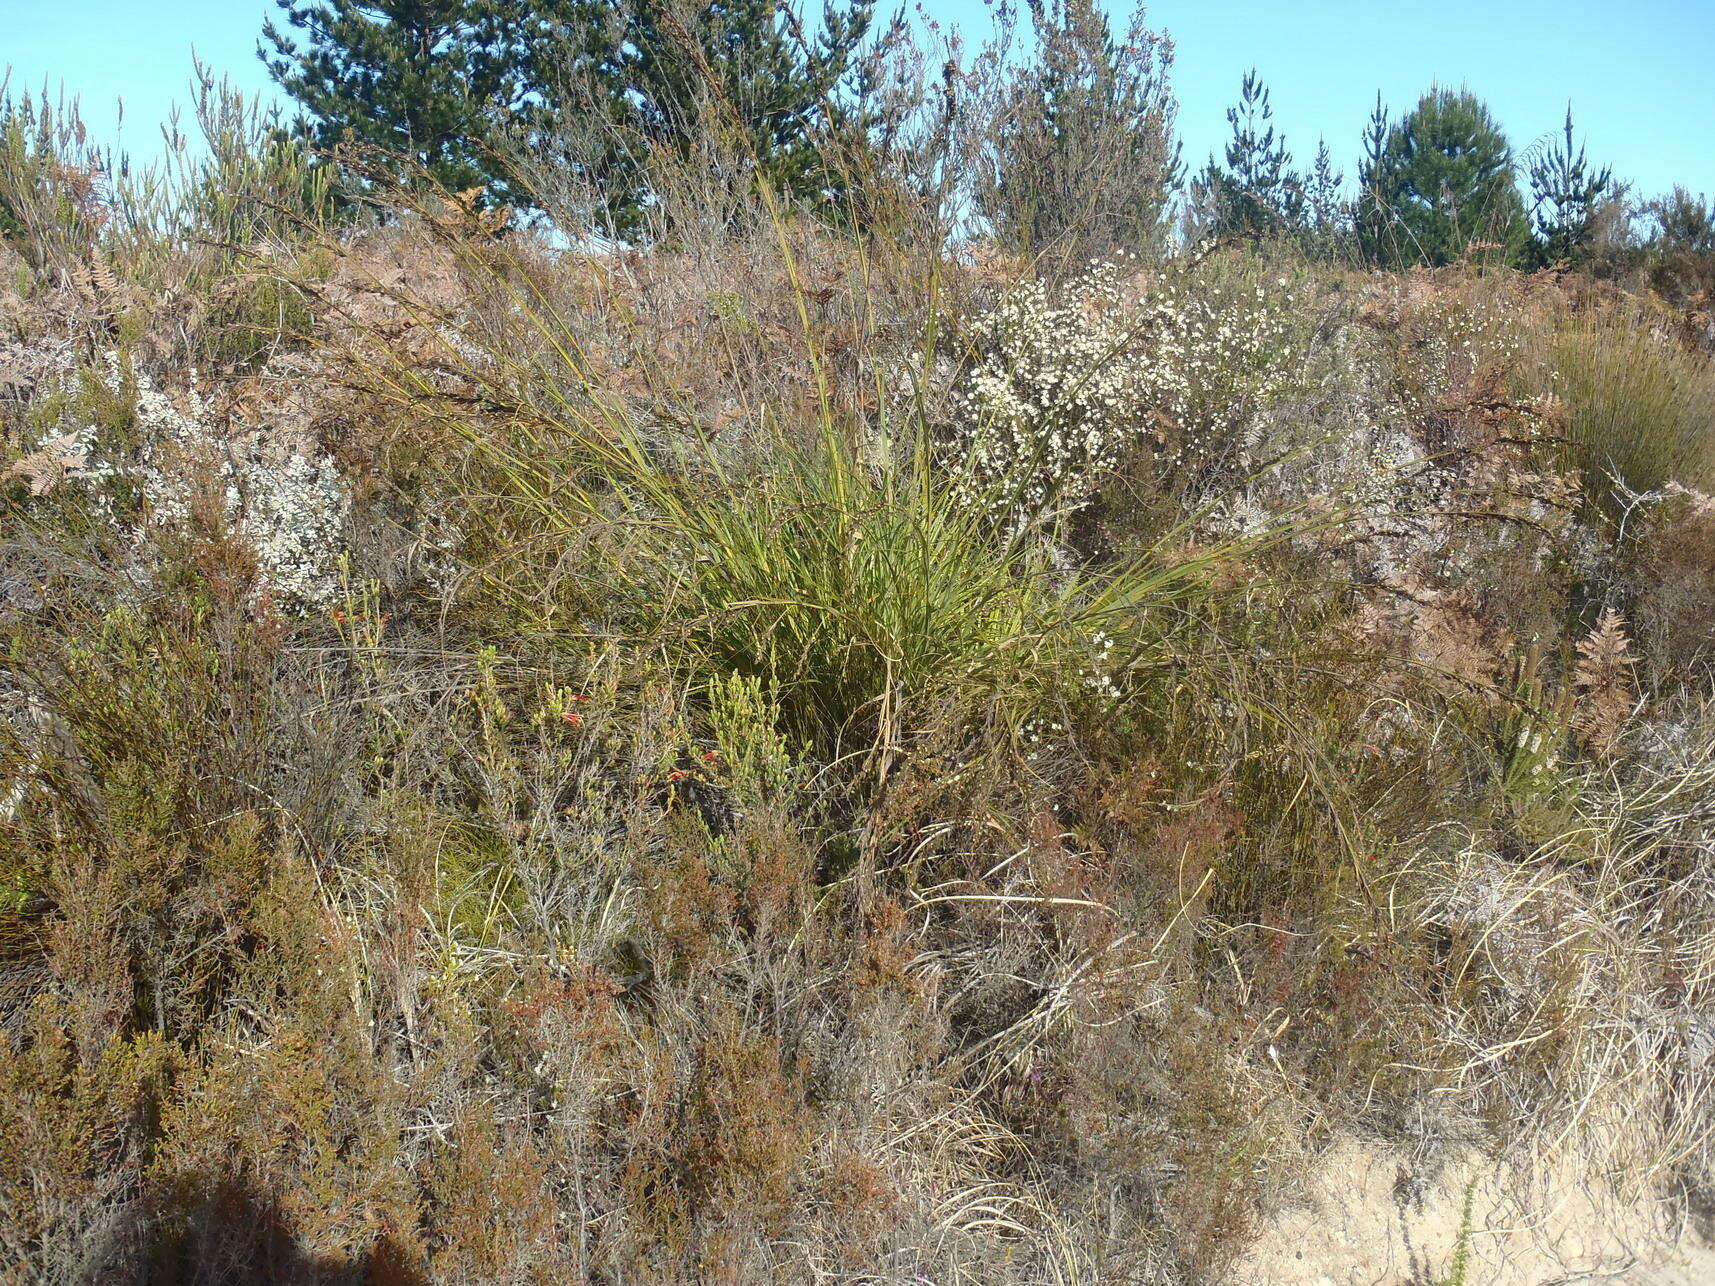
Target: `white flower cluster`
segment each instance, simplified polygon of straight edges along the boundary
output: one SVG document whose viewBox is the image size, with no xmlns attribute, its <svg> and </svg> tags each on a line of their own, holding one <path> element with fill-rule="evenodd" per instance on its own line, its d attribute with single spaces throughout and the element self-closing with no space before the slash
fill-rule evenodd
<svg viewBox="0 0 1715 1286">
<path fill-rule="evenodd" d="M 212 427 L 215 417 L 194 389 L 175 404 L 144 372 L 125 369 L 117 354 L 109 352 L 94 377 L 107 395 L 131 404 L 129 442 L 112 441 L 117 435 L 92 422 L 55 425 L 37 449 L 56 451 L 67 464 L 65 476 L 103 517 L 119 520 L 125 496 L 140 501 L 139 531 L 184 523 L 199 496 L 217 495 L 223 520 L 251 544 L 260 572 L 258 591 L 278 606 L 300 610 L 327 606 L 340 596 L 339 561 L 352 497 L 331 456 L 292 450 L 262 434 L 237 441 Z M 64 370 L 64 387 L 75 387 L 77 371 Z"/>
<path fill-rule="evenodd" d="M 1524 356 L 1521 336 L 1527 329 L 1517 307 L 1502 301 L 1487 301 L 1480 305 L 1464 305 L 1442 302 L 1424 312 L 1424 330 L 1414 351 L 1409 377 L 1401 381 L 1397 392 L 1407 413 L 1418 423 L 1434 416 L 1443 400 L 1457 394 L 1475 372 L 1485 366 L 1513 370 Z"/>
<path fill-rule="evenodd" d="M 1096 631 L 1090 639 L 1094 657 L 1081 669 L 1081 680 L 1084 686 L 1102 698 L 1110 700 L 1117 699 L 1122 693 L 1115 679 L 1114 638 L 1104 631 Z"/>
<path fill-rule="evenodd" d="M 1067 729 L 1060 721 L 1044 717 L 1034 717 L 1025 721 L 1020 730 L 1025 749 L 1024 756 L 1027 760 L 1036 761 L 1065 739 Z"/>
<path fill-rule="evenodd" d="M 1150 297 L 1147 320 L 1149 393 L 1158 420 L 1168 426 L 1171 458 L 1185 469 L 1205 473 L 1214 465 L 1242 463 L 1253 446 L 1258 416 L 1282 392 L 1297 361 L 1286 323 L 1295 301 L 1286 279 L 1267 286 L 1205 290 L 1193 295 L 1168 282 Z"/>
<path fill-rule="evenodd" d="M 238 493 L 237 524 L 252 543 L 266 585 L 277 598 L 302 607 L 327 607 L 340 598 L 339 556 L 343 550 L 343 530 L 350 506 L 350 493 L 331 456 L 291 454 L 279 468 L 239 471 Z"/>
<path fill-rule="evenodd" d="M 983 357 L 954 401 L 962 422 L 964 459 L 958 462 L 964 486 L 996 507 L 1041 517 L 1046 511 L 1074 509 L 1085 501 L 1098 474 L 1116 464 L 1122 443 L 1142 427 L 1145 408 L 1133 354 L 1135 315 L 1122 306 L 1121 283 L 1113 269 L 1097 269 L 1070 285 L 1064 303 L 1052 303 L 1045 283 L 1034 280 L 1015 285 L 975 327 Z"/>
<path fill-rule="evenodd" d="M 1020 282 L 974 327 L 981 357 L 954 398 L 960 456 L 954 463 L 961 487 L 974 499 L 1028 519 L 1056 518 L 1087 504 L 1101 476 L 1137 446 L 1148 445 L 1163 464 L 1197 471 L 1230 454 L 1254 414 L 1280 385 L 1289 365 L 1284 320 L 1292 298 L 1285 288 L 1193 296 L 1166 282 L 1140 289 L 1112 265 L 1096 265 L 1065 287 L 1057 301 L 1043 281 Z"/>
</svg>

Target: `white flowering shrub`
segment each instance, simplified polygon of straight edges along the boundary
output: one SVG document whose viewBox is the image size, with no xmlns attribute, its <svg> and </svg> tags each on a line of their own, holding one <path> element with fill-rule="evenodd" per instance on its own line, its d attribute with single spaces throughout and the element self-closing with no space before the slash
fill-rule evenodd
<svg viewBox="0 0 1715 1286">
<path fill-rule="evenodd" d="M 1246 433 L 1294 366 L 1285 318 L 1294 301 L 1286 285 L 1191 293 L 1169 279 L 1143 286 L 1124 277 L 1118 265 L 1097 265 L 1065 287 L 1057 300 L 1041 280 L 1014 286 L 975 327 L 980 358 L 954 399 L 958 425 L 954 465 L 962 488 L 995 508 L 1035 521 L 1062 516 L 1088 503 L 1103 476 L 1139 445 L 1151 448 L 1163 469 L 1179 469 L 1185 481 L 1205 480 L 1216 465 L 1236 460 L 1250 447 Z"/>
<path fill-rule="evenodd" d="M 1157 419 L 1165 426 L 1172 460 L 1186 471 L 1208 476 L 1217 465 L 1246 463 L 1259 443 L 1260 414 L 1283 392 L 1302 355 L 1286 324 L 1296 301 L 1284 278 L 1271 284 L 1192 290 L 1172 280 L 1159 286 L 1149 298 L 1146 330 L 1153 405 Z"/>
<path fill-rule="evenodd" d="M 956 461 L 964 488 L 999 507 L 1035 516 L 1076 507 L 1087 499 L 1097 477 L 1116 463 L 1121 445 L 1147 428 L 1148 401 L 1142 369 L 1133 351 L 1139 314 L 1125 305 L 1122 285 L 1114 269 L 1096 269 L 1067 288 L 1064 300 L 1054 303 L 1044 282 L 1028 281 L 1011 288 L 992 312 L 979 319 L 975 334 L 983 355 L 956 400 L 955 411 L 960 417 L 962 460 Z"/>
<path fill-rule="evenodd" d="M 60 409 L 25 458 L 34 462 L 28 480 L 36 495 L 64 488 L 82 498 L 95 513 L 138 534 L 186 522 L 200 497 L 217 496 L 222 520 L 251 546 L 258 563 L 258 593 L 285 610 L 315 609 L 331 604 L 341 593 L 338 569 L 351 493 L 331 456 L 294 449 L 263 431 L 238 440 L 214 427 L 215 417 L 194 388 L 174 401 L 144 373 L 130 368 L 109 351 L 95 369 L 77 369 L 68 357 L 59 362 L 59 396 L 48 401 Z M 121 414 L 94 415 L 90 407 L 124 408 Z"/>
</svg>

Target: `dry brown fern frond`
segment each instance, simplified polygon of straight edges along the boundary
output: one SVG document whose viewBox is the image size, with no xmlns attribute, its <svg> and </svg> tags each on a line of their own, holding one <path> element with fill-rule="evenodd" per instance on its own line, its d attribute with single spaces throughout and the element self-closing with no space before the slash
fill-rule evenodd
<svg viewBox="0 0 1715 1286">
<path fill-rule="evenodd" d="M 433 225 L 442 231 L 459 237 L 498 238 L 511 227 L 514 216 L 513 207 L 506 205 L 484 206 L 488 194 L 487 187 L 480 185 L 438 196 L 440 212 L 423 211 Z"/>
<path fill-rule="evenodd" d="M 67 283 L 80 301 L 101 316 L 109 317 L 134 303 L 128 286 L 101 251 L 95 250 L 87 262 L 72 265 L 66 276 Z"/>
<path fill-rule="evenodd" d="M 1620 736 L 1635 707 L 1635 694 L 1631 680 L 1631 668 L 1638 660 L 1631 651 L 1624 615 L 1612 607 L 1605 609 L 1590 634 L 1576 645 L 1579 658 L 1573 676 L 1578 695 L 1573 731 L 1587 751 L 1600 757 L 1611 756 L 1617 748 Z"/>
</svg>

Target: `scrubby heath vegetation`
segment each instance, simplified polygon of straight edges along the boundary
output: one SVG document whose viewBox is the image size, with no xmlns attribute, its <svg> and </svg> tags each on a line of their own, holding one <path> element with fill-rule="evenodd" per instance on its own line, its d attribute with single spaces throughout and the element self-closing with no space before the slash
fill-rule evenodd
<svg viewBox="0 0 1715 1286">
<path fill-rule="evenodd" d="M 1530 231 L 1506 150 L 1449 148 L 1497 204 L 1482 237 L 1431 207 L 1408 229 L 1339 185 L 1296 179 L 1250 78 L 1229 152 L 1180 201 L 1167 42 L 1140 24 L 1122 41 L 1075 4 L 1032 11 L 1035 37 L 959 62 L 899 26 L 832 56 L 766 4 L 723 42 L 717 13 L 636 10 L 663 108 L 583 136 L 547 113 L 469 147 L 473 174 L 280 128 L 210 82 L 195 114 L 207 145 L 127 174 L 88 145 L 73 113 L 15 96 L 0 113 L 0 1260 L 15 1281 L 1222 1283 L 1340 1139 L 1398 1147 L 1402 1198 L 1473 1148 L 1520 1177 L 1565 1165 L 1674 1230 L 1715 1209 L 1715 442 L 1707 211 L 1682 194 L 1629 241 L 1607 213 Z M 1378 121 L 1364 191 L 1406 191 L 1434 166 L 1405 138 L 1475 128 L 1470 100 L 1436 93 L 1406 126 Z M 733 67 L 805 85 L 800 108 L 763 138 Z M 1447 265 L 1409 267 L 1402 248 L 1435 244 Z M 1467 1237 L 1434 1278 L 1466 1273 Z"/>
</svg>

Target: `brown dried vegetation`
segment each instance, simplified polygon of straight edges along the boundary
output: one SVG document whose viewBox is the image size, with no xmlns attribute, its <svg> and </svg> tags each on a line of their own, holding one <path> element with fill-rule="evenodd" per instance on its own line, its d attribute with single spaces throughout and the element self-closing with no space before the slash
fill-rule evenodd
<svg viewBox="0 0 1715 1286">
<path fill-rule="evenodd" d="M 1715 868 L 1707 609 L 1715 565 L 1707 499 L 1682 481 L 1616 515 L 1564 431 L 1589 409 L 1549 397 L 1530 336 L 1557 327 L 1560 284 L 1453 273 L 1361 277 L 1242 251 L 1153 265 L 1135 283 L 1215 298 L 1296 275 L 1305 370 L 1240 415 L 1208 480 L 1110 476 L 1075 530 L 1012 535 L 952 502 L 969 320 L 1026 268 L 965 270 L 937 245 L 853 240 L 798 220 L 720 223 L 651 250 L 577 253 L 460 205 L 401 198 L 384 224 L 279 228 L 235 262 L 181 264 L 182 245 L 62 262 L 89 228 L 68 225 L 11 258 L 0 369 L 0 1257 L 17 1280 L 372 1282 L 1217 1281 L 1319 1150 L 1345 1131 L 1404 1141 L 1428 1175 L 1453 1147 L 1582 1149 L 1592 1172 L 1687 1208 L 1715 1189 Z M 256 475 L 326 455 L 348 492 L 336 542 L 300 548 Z M 201 415 L 208 430 L 163 464 L 148 436 Z M 160 277 L 206 292 L 203 307 L 143 289 Z M 1267 532 L 1234 536 L 1239 500 Z"/>
</svg>

